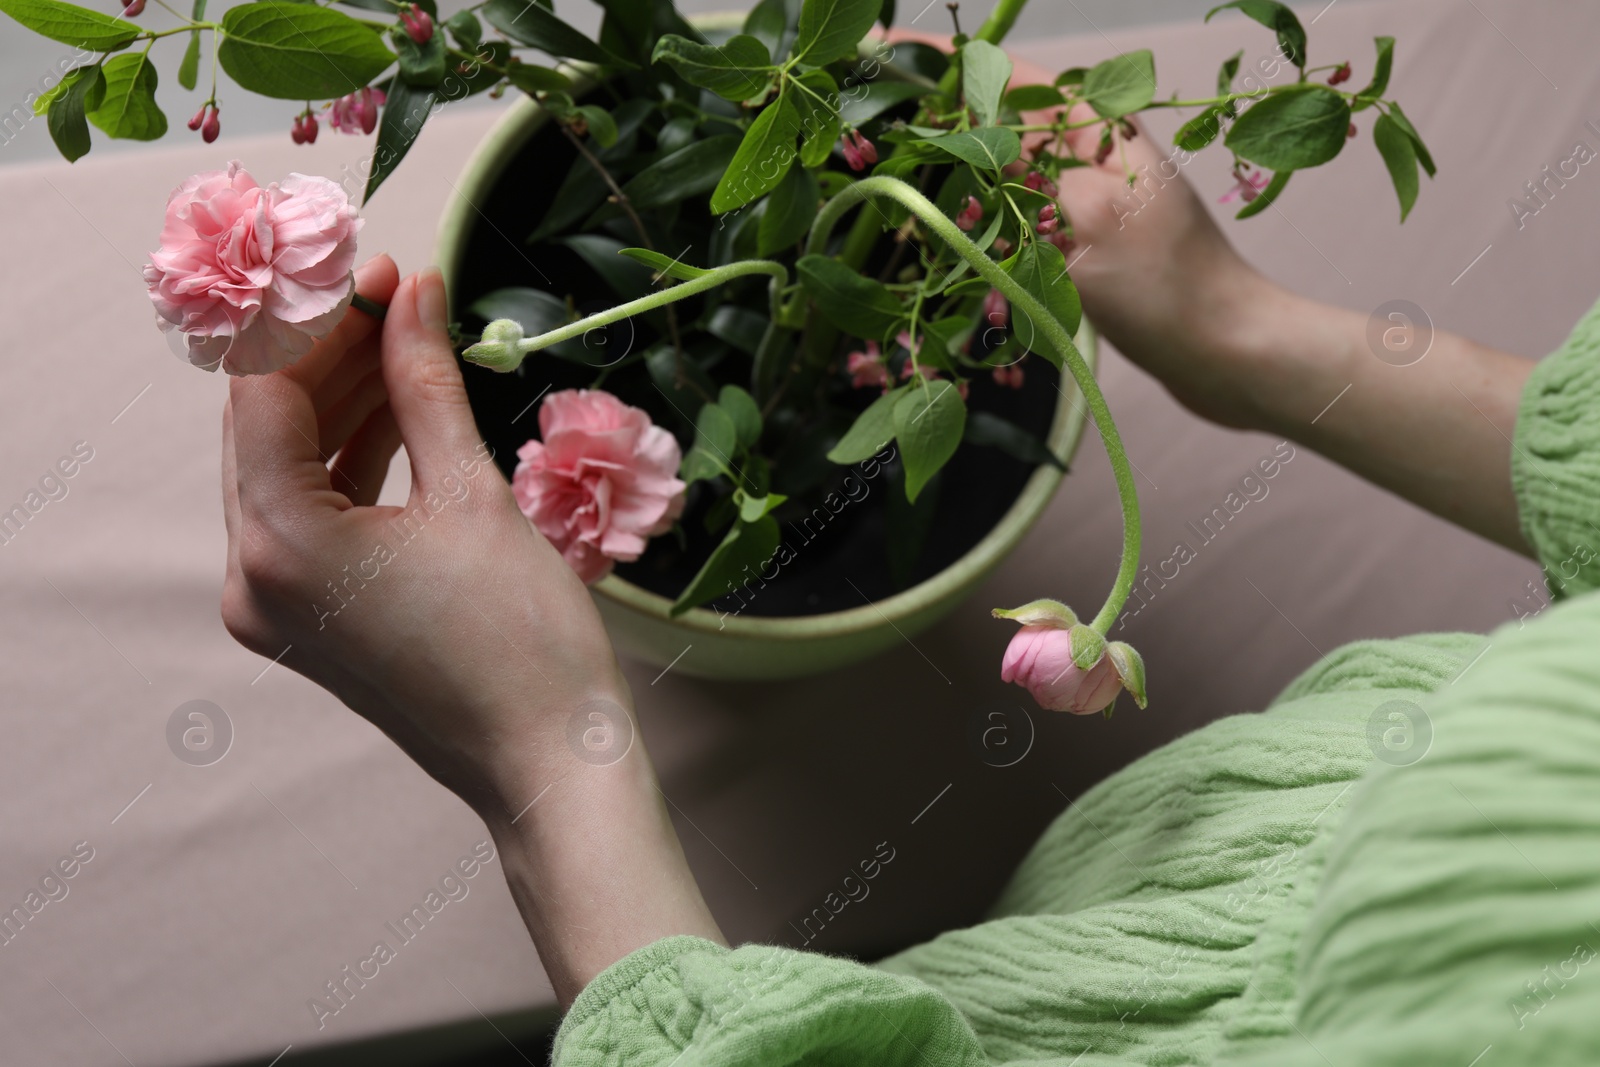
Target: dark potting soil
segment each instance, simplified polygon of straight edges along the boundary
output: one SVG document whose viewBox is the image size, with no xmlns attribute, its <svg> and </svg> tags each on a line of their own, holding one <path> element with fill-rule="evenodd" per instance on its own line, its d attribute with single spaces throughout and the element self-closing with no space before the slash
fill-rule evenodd
<svg viewBox="0 0 1600 1067">
<path fill-rule="evenodd" d="M 891 527 L 903 541 L 907 522 L 903 508 L 891 516 L 890 493 L 904 506 L 898 462 L 830 468 L 821 484 L 791 499 L 777 511 L 783 546 L 762 574 L 709 606 L 716 610 L 761 616 L 803 616 L 857 608 L 933 576 L 959 559 L 991 530 L 1018 495 L 1035 467 L 994 448 L 964 445 L 918 499 L 937 493 L 930 511 L 919 508 L 926 539 L 908 574 L 893 574 L 888 548 Z M 478 210 L 455 289 L 459 310 L 496 288 L 531 287 L 574 302 L 581 313 L 593 313 L 618 302 L 596 272 L 573 251 L 555 243 L 524 244 L 575 160 L 576 149 L 548 126 L 530 139 Z M 594 367 L 535 352 L 517 373 L 500 374 L 463 362 L 465 382 L 478 426 L 506 477 L 512 476 L 518 447 L 538 434 L 536 400 L 544 391 L 591 387 L 601 366 L 618 358 L 618 344 L 640 350 L 657 335 L 646 323 L 621 323 L 609 329 L 606 346 L 595 340 Z M 682 592 L 723 536 L 706 532 L 703 519 L 717 496 L 705 482 L 693 486 L 681 524 L 683 536 L 660 535 L 637 562 L 617 565 L 618 576 L 672 600 Z M 1059 398 L 1056 371 L 1036 357 L 1027 360 L 1028 382 L 1020 391 L 997 386 L 983 373 L 972 378 L 968 411 L 990 411 L 1045 439 Z M 625 402 L 643 408 L 687 448 L 694 433 L 673 400 L 656 387 L 641 362 L 611 374 L 602 385 Z M 849 425 L 779 427 L 769 423 L 762 450 L 773 460 L 773 488 L 782 492 L 796 465 L 784 461 L 784 450 L 808 435 L 837 437 Z M 750 357 L 731 348 L 711 372 L 716 380 L 749 385 Z M 678 223 L 710 232 L 715 226 L 699 205 L 682 205 Z M 677 305 L 682 322 L 691 322 L 703 305 L 692 299 Z M 485 323 L 462 310 L 463 329 L 474 335 Z M 857 391 L 859 410 L 878 396 L 875 389 Z"/>
</svg>

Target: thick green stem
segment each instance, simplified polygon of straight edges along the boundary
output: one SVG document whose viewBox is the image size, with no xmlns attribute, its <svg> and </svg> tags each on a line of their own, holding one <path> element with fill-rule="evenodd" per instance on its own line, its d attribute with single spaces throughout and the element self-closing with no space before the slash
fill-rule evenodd
<svg viewBox="0 0 1600 1067">
<path fill-rule="evenodd" d="M 775 316 L 778 292 L 788 283 L 788 271 L 782 264 L 766 260 L 754 260 L 734 263 L 709 271 L 685 281 L 540 335 L 518 341 L 517 346 L 525 355 L 561 342 L 583 336 L 587 332 L 704 292 L 742 276 L 763 273 L 773 277 L 773 299 Z M 470 348 L 465 357 L 471 359 Z"/>
<path fill-rule="evenodd" d="M 809 235 L 807 253 L 823 251 L 832 230 L 853 205 L 875 195 L 895 200 L 917 216 L 926 228 L 945 242 L 971 266 L 972 270 L 1007 297 L 1013 306 L 1036 324 L 1080 389 L 1103 441 L 1115 476 L 1123 513 L 1124 533 L 1122 557 L 1115 583 L 1107 601 L 1090 625 L 1104 636 L 1127 600 L 1137 574 L 1141 537 L 1141 524 L 1135 484 L 1129 462 L 1109 408 L 1095 378 L 1068 333 L 1043 303 L 996 263 L 953 222 L 915 188 L 896 178 L 881 176 L 861 180 L 845 188 L 821 209 Z"/>
</svg>

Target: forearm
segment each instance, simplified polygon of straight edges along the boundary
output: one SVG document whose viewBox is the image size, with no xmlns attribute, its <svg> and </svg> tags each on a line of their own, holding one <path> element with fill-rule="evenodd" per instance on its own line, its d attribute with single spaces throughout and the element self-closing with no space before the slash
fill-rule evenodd
<svg viewBox="0 0 1600 1067">
<path fill-rule="evenodd" d="M 564 1010 L 602 970 L 635 950 L 672 934 L 691 934 L 725 944 L 687 864 L 643 745 L 635 738 L 624 757 L 612 764 L 586 762 L 570 752 L 567 738 L 552 739 L 542 746 L 529 745 L 529 759 L 510 763 L 500 791 L 508 800 L 483 814 L 496 843 L 510 888 Z"/>
<path fill-rule="evenodd" d="M 1512 440 L 1520 394 L 1533 363 L 1440 330 L 1422 359 L 1404 366 L 1420 348 L 1384 361 L 1368 343 L 1368 316 L 1305 299 L 1262 280 L 1239 293 L 1240 309 L 1213 343 L 1219 350 L 1201 362 L 1231 368 L 1235 386 L 1246 399 L 1247 425 L 1291 438 L 1319 452 L 1365 478 L 1457 524 L 1516 551 L 1529 553 L 1520 529 L 1510 475 Z"/>
</svg>

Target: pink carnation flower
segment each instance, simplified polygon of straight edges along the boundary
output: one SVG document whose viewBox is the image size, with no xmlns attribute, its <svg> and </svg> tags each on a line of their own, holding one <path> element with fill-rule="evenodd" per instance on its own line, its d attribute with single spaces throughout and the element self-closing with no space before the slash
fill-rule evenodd
<svg viewBox="0 0 1600 1067">
<path fill-rule="evenodd" d="M 328 179 L 296 174 L 262 189 L 236 160 L 223 170 L 200 173 L 188 179 L 170 195 L 160 245 L 143 272 L 162 330 L 181 332 L 190 363 L 212 371 L 220 366 L 232 375 L 268 374 L 294 363 L 339 322 L 352 298 L 356 235 L 362 223 L 342 188 Z"/>
<path fill-rule="evenodd" d="M 519 507 L 541 533 L 551 541 L 582 580 L 589 585 L 609 574 L 615 561 L 633 561 L 642 554 L 650 537 L 666 532 L 683 510 L 686 486 L 676 475 L 681 461 L 680 447 L 670 432 L 652 424 L 646 412 L 623 403 L 610 393 L 594 390 L 567 390 L 550 394 L 540 407 L 541 440 L 530 440 L 520 448 L 511 486 Z"/>
</svg>

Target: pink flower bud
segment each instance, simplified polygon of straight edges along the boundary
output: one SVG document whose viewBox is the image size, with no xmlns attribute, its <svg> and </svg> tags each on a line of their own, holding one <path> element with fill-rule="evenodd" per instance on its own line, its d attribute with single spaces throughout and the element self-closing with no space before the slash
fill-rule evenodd
<svg viewBox="0 0 1600 1067">
<path fill-rule="evenodd" d="M 1052 625 L 1026 625 L 1014 635 L 1004 655 L 1000 680 L 1026 687 L 1039 706 L 1048 710 L 1087 714 L 1103 711 L 1114 702 L 1123 684 L 1109 656 L 1104 655 L 1087 670 L 1078 667 L 1071 656 L 1071 630 Z"/>
<path fill-rule="evenodd" d="M 304 116 L 297 116 L 294 121 L 291 127 L 291 139 L 296 145 L 306 143 L 306 139 L 303 124 Z"/>
<path fill-rule="evenodd" d="M 146 0 L 132 0 L 122 9 L 122 16 L 126 18 L 134 18 L 141 14 L 145 8 Z"/>
<path fill-rule="evenodd" d="M 973 196 L 969 195 L 965 203 L 958 214 L 955 221 L 963 231 L 972 231 L 984 215 L 984 211 L 981 203 Z"/>
<path fill-rule="evenodd" d="M 852 130 L 850 136 L 862 160 L 868 165 L 875 165 L 879 160 L 879 156 L 874 144 L 857 130 Z"/>
<path fill-rule="evenodd" d="M 306 143 L 314 143 L 317 138 L 319 126 L 316 118 L 314 114 L 307 112 L 303 117 L 303 134 Z"/>
<path fill-rule="evenodd" d="M 1059 220 L 1052 218 L 1041 222 L 1036 226 L 1036 231 L 1039 236 L 1049 236 L 1055 233 L 1059 228 Z"/>
<path fill-rule="evenodd" d="M 219 109 L 213 104 L 201 124 L 200 130 L 203 141 L 209 144 L 216 140 L 220 132 Z"/>
<path fill-rule="evenodd" d="M 992 326 L 1001 327 L 1005 325 L 1009 317 L 1009 303 L 1005 295 L 998 290 L 991 289 L 984 299 L 982 311 L 985 320 Z"/>
<path fill-rule="evenodd" d="M 198 131 L 204 119 L 209 108 L 208 104 L 202 106 L 188 122 L 187 125 L 191 131 Z"/>
<path fill-rule="evenodd" d="M 840 147 L 848 166 L 853 170 L 859 172 L 865 169 L 866 163 L 863 156 L 850 137 L 841 138 Z"/>
<path fill-rule="evenodd" d="M 400 19 L 409 37 L 418 45 L 426 45 L 432 38 L 434 31 L 434 24 L 430 15 L 421 9 L 417 3 L 411 3 L 409 10 L 401 10 Z"/>
<path fill-rule="evenodd" d="M 877 342 L 869 340 L 865 351 L 858 351 L 850 353 L 847 358 L 846 368 L 852 379 L 852 384 L 854 388 L 880 387 L 887 391 L 890 380 L 889 373 L 882 359 L 881 351 Z"/>
<path fill-rule="evenodd" d="M 1348 128 L 1347 137 L 1351 139 L 1355 138 L 1357 135 L 1357 127 L 1355 123 L 1351 122 Z"/>
<path fill-rule="evenodd" d="M 1113 141 L 1108 137 L 1103 139 L 1098 148 L 1094 157 L 1094 162 L 1096 165 L 1103 164 L 1109 157 L 1113 149 Z"/>
<path fill-rule="evenodd" d="M 1334 71 L 1327 81 L 1330 86 L 1337 86 L 1350 79 L 1352 72 L 1350 63 L 1347 61 Z"/>
</svg>

